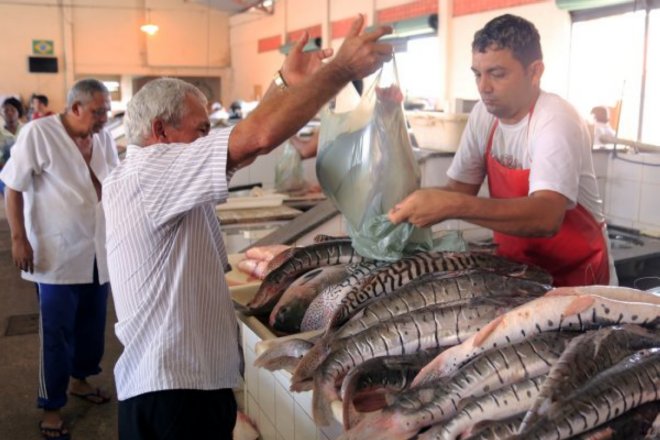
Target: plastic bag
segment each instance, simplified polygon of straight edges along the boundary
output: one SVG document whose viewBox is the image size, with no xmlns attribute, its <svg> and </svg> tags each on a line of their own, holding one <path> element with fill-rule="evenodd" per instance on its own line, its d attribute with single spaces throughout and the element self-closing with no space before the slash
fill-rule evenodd
<svg viewBox="0 0 660 440">
<path fill-rule="evenodd" d="M 404 254 L 433 248 L 432 238 L 430 229 L 417 228 L 408 223 L 393 225 L 387 218 L 387 212 L 397 203 L 420 186 L 421 174 L 411 147 L 402 106 L 402 99 L 397 80 L 394 88 L 382 90 L 376 95 L 382 73 L 382 69 L 371 86 L 367 88 L 354 110 L 343 113 L 334 113 L 327 105 L 321 114 L 321 126 L 316 167 L 318 180 L 326 196 L 332 200 L 346 219 L 353 246 L 360 255 L 379 260 L 397 260 Z"/>
<path fill-rule="evenodd" d="M 275 174 L 275 189 L 279 192 L 291 192 L 300 191 L 305 188 L 304 172 L 300 154 L 290 142 L 286 141 L 284 145 L 284 149 L 279 161 L 276 165 Z"/>
</svg>

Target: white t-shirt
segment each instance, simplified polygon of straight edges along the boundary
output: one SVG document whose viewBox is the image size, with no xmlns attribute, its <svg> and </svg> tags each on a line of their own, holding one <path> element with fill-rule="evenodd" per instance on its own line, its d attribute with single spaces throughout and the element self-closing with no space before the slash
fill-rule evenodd
<svg viewBox="0 0 660 440">
<path fill-rule="evenodd" d="M 550 190 L 560 193 L 570 200 L 572 209 L 577 202 L 587 209 L 599 223 L 604 221 L 602 201 L 599 196 L 591 153 L 591 142 L 586 124 L 573 107 L 566 101 L 554 94 L 541 92 L 532 114 L 512 126 L 499 122 L 493 138 L 492 154 L 501 163 L 511 168 L 530 169 L 529 194 L 542 190 Z M 457 152 L 447 174 L 451 179 L 468 184 L 481 184 L 486 174 L 485 153 L 489 134 L 495 118 L 480 100 L 471 113 Z"/>
<path fill-rule="evenodd" d="M 124 349 L 115 367 L 115 378 L 119 401 L 153 391 L 179 389 L 211 390 L 236 387 L 239 379 L 239 355 L 236 316 L 225 279 L 225 268 L 228 263 L 215 206 L 226 200 L 229 177 L 226 168 L 228 139 L 232 129 L 218 129 L 190 144 L 162 144 L 143 147 L 129 145 L 126 158 L 105 181 L 103 187 L 107 226 L 108 257 L 115 308 L 118 320 L 114 330 Z"/>
<path fill-rule="evenodd" d="M 63 126 L 59 115 L 52 115 L 28 123 L 22 128 L 12 149 L 11 157 L 0 174 L 0 178 L 9 187 L 24 194 L 24 215 L 26 231 L 34 253 L 34 273 L 22 272 L 22 278 L 35 282 L 51 284 L 84 284 L 93 282 L 93 271 L 95 257 L 97 262 L 100 283 L 109 281 L 105 243 L 105 222 L 102 206 L 98 199 L 87 164 L 78 148 Z M 118 162 L 115 143 L 105 130 L 93 135 L 92 157 L 89 166 L 101 183 Z"/>
</svg>

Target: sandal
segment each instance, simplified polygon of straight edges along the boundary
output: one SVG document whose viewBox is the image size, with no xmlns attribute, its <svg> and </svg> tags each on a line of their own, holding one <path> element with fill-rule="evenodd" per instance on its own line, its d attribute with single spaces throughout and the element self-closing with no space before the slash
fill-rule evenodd
<svg viewBox="0 0 660 440">
<path fill-rule="evenodd" d="M 100 388 L 95 388 L 94 390 L 88 393 L 78 393 L 70 392 L 69 394 L 76 397 L 83 399 L 91 403 L 96 404 L 101 404 L 108 403 L 111 399 L 111 397 L 103 393 Z"/>
<path fill-rule="evenodd" d="M 63 420 L 58 427 L 47 427 L 43 425 L 43 421 L 39 421 L 39 428 L 42 436 L 44 440 L 70 440 L 70 434 L 68 430 L 64 425 Z"/>
</svg>

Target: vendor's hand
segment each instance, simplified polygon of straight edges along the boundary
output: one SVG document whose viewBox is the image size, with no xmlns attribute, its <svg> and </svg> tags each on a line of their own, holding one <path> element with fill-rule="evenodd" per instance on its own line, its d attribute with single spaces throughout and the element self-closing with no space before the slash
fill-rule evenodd
<svg viewBox="0 0 660 440">
<path fill-rule="evenodd" d="M 329 57 L 333 54 L 333 49 L 329 48 L 316 51 L 302 52 L 309 39 L 309 34 L 305 31 L 300 39 L 296 42 L 283 63 L 281 70 L 282 75 L 287 84 L 292 85 L 300 83 L 303 79 L 312 74 L 321 67 L 323 60 Z"/>
<path fill-rule="evenodd" d="M 331 63 L 345 75 L 344 80 L 349 81 L 362 78 L 374 72 L 381 67 L 383 63 L 391 60 L 393 53 L 393 48 L 391 44 L 376 41 L 381 37 L 392 32 L 391 26 L 380 26 L 373 31 L 363 33 L 364 21 L 364 17 L 361 13 L 353 22 L 350 30 L 338 51 L 336 56 Z"/>
<path fill-rule="evenodd" d="M 403 222 L 408 222 L 419 227 L 427 227 L 450 218 L 451 209 L 453 205 L 460 202 L 459 199 L 462 195 L 454 192 L 433 188 L 428 188 L 415 191 L 391 209 L 388 214 L 388 218 L 394 225 Z"/>
<path fill-rule="evenodd" d="M 27 239 L 23 238 L 24 239 L 16 239 L 12 240 L 12 256 L 15 266 L 24 271 L 31 273 L 34 271 L 33 252 L 32 247 Z"/>
</svg>

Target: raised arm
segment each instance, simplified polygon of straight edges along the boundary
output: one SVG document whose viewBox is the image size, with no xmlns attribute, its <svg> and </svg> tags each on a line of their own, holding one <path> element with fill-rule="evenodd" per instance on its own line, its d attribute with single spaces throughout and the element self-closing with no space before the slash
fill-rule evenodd
<svg viewBox="0 0 660 440">
<path fill-rule="evenodd" d="M 325 65 L 320 61 L 333 53 L 329 50 L 307 53 L 302 52 L 307 36 L 298 41 L 285 61 L 281 71 L 284 78 L 288 85 L 285 89 L 271 85 L 260 104 L 247 118 L 236 125 L 229 139 L 229 151 L 228 168 L 239 167 L 250 162 L 258 155 L 267 153 L 293 135 L 320 110 L 323 105 L 340 91 L 343 86 L 352 80 L 362 78 L 374 72 L 392 57 L 392 45 L 376 41 L 382 36 L 391 32 L 390 27 L 380 27 L 372 32 L 363 33 L 364 18 L 361 14 L 353 23 L 350 31 L 333 60 Z"/>
<path fill-rule="evenodd" d="M 5 189 L 5 200 L 7 217 L 11 232 L 12 250 L 12 256 L 15 266 L 25 271 L 32 273 L 34 268 L 33 255 L 33 250 L 28 240 L 24 223 L 23 205 L 23 193 L 7 187 Z"/>
</svg>

